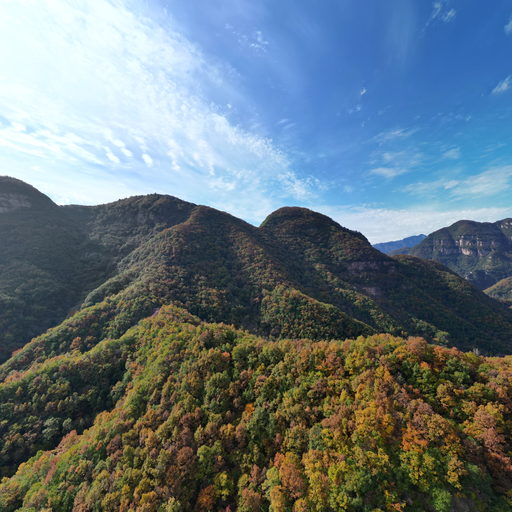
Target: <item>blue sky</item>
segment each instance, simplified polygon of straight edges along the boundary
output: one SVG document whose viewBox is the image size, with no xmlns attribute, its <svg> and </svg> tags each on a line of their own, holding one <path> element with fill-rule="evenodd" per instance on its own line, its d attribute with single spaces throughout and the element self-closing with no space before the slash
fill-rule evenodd
<svg viewBox="0 0 512 512">
<path fill-rule="evenodd" d="M 60 203 L 97 204 L 136 194 L 161 192 L 222 209 L 257 224 L 272 210 L 284 205 L 303 205 L 326 213 L 345 226 L 362 231 L 373 243 L 433 230 L 463 218 L 495 220 L 512 215 L 511 191 L 512 179 L 512 7 L 509 1 L 445 0 L 365 0 L 271 0 L 6 0 L 0 4 L 0 172 L 26 180 Z"/>
</svg>

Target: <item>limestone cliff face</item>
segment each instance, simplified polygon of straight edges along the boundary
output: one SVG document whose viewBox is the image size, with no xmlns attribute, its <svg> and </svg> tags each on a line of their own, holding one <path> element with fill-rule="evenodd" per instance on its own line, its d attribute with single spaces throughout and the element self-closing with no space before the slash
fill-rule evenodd
<svg viewBox="0 0 512 512">
<path fill-rule="evenodd" d="M 428 236 L 425 240 L 409 251 L 412 255 L 441 262 L 462 276 L 470 280 L 479 288 L 484 289 L 504 278 L 512 275 L 512 219 L 506 219 L 493 223 L 481 223 L 470 221 L 459 221 L 451 226 L 437 231 Z"/>
</svg>

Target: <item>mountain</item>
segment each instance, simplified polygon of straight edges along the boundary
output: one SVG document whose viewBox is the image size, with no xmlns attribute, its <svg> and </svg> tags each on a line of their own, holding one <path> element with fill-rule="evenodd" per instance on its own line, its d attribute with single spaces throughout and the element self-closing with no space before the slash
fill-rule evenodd
<svg viewBox="0 0 512 512">
<path fill-rule="evenodd" d="M 512 310 L 484 294 L 443 265 L 407 255 L 392 258 L 373 248 L 362 234 L 345 228 L 323 215 L 304 208 L 280 208 L 257 228 L 224 212 L 161 195 L 138 196 L 100 206 L 58 206 L 28 185 L 5 177 L 0 228 L 4 239 L 0 285 L 3 303 L 1 341 L 6 360 L 0 366 L 0 511 L 219 511 L 400 510 L 407 511 L 510 510 L 512 406 L 511 391 L 512 357 L 485 357 L 472 348 L 493 355 L 511 353 Z"/>
<path fill-rule="evenodd" d="M 462 220 L 450 226 L 434 232 L 416 246 L 403 252 L 418 257 L 440 262 L 471 282 L 480 289 L 486 289 L 501 280 L 512 275 L 512 219 L 506 219 L 491 223 Z"/>
<path fill-rule="evenodd" d="M 343 341 L 280 340 L 270 341 L 224 325 L 206 323 L 176 307 L 163 307 L 121 336 L 103 340 L 88 352 L 72 351 L 14 375 L 0 386 L 2 453 L 24 460 L 28 453 L 36 454 L 0 483 L 0 508 L 3 512 L 47 510 L 58 511 L 284 511 L 367 511 L 371 510 L 500 512 L 511 511 L 512 463 L 510 448 L 512 425 L 512 358 L 488 358 L 428 344 L 417 337 L 406 340 L 386 334 Z M 83 426 L 93 417 L 89 429 Z"/>
<path fill-rule="evenodd" d="M 380 243 L 374 244 L 373 247 L 384 253 L 389 255 L 394 252 L 401 254 L 403 252 L 398 252 L 412 247 L 418 244 L 427 237 L 425 234 L 418 235 L 407 237 L 400 240 Z"/>
<path fill-rule="evenodd" d="M 512 277 L 508 277 L 499 281 L 490 287 L 485 290 L 485 293 L 494 298 L 501 301 L 506 303 L 512 305 Z"/>
<path fill-rule="evenodd" d="M 33 337 L 58 324 L 74 311 L 79 309 L 87 294 L 118 273 L 118 262 L 154 233 L 183 220 L 194 205 L 172 198 L 142 197 L 96 207 L 58 206 L 47 197 L 22 181 L 7 177 L 0 177 L 0 236 L 2 243 L 0 260 L 0 362 L 8 358 L 11 353 Z"/>
<path fill-rule="evenodd" d="M 8 362 L 10 369 L 23 369 L 31 362 L 60 354 L 69 348 L 71 339 L 58 349 L 49 340 L 50 332 L 28 344 L 29 339 L 68 317 L 70 324 L 87 315 L 87 308 L 98 304 L 102 308 L 101 321 L 96 318 L 95 330 L 80 338 L 79 347 L 88 348 L 107 335 L 119 333 L 160 306 L 171 303 L 181 306 L 205 320 L 227 322 L 262 335 L 278 337 L 341 338 L 381 332 L 423 336 L 429 340 L 451 344 L 468 349 L 476 347 L 488 353 L 509 353 L 512 330 L 512 312 L 476 290 L 442 266 L 408 257 L 390 258 L 373 248 L 363 235 L 342 227 L 328 217 L 303 208 L 283 208 L 271 214 L 259 228 L 218 210 L 185 202 L 172 197 L 155 194 L 135 197 L 100 206 L 57 206 L 40 195 L 41 207 L 25 207 L 0 214 L 0 231 L 4 236 L 3 271 L 0 275 L 0 286 L 4 307 L 0 342 L 5 360 L 11 350 L 25 347 Z M 34 192 L 28 185 L 6 180 L 9 184 Z"/>
</svg>

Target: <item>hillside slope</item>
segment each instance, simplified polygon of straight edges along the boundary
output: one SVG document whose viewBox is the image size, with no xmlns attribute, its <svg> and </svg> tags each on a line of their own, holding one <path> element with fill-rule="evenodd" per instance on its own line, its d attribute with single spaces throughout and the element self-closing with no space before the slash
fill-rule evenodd
<svg viewBox="0 0 512 512">
<path fill-rule="evenodd" d="M 464 220 L 430 234 L 426 239 L 416 246 L 403 252 L 415 256 L 440 262 L 471 282 L 480 289 L 488 288 L 500 280 L 512 275 L 512 219 L 505 219 L 494 223 L 483 223 Z"/>
<path fill-rule="evenodd" d="M 118 273 L 117 265 L 120 260 L 154 233 L 183 220 L 194 205 L 166 196 L 150 196 L 134 198 L 96 207 L 58 206 L 47 197 L 26 183 L 9 177 L 0 177 L 0 236 L 2 243 L 0 260 L 0 362 L 8 358 L 10 354 L 35 336 L 56 325 L 81 306 L 87 294 Z"/>
<path fill-rule="evenodd" d="M 52 451 L 41 451 L 0 484 L 0 509 L 5 512 L 36 510 L 71 511 L 275 511 L 346 511 L 391 510 L 433 512 L 493 510 L 505 512 L 511 509 L 512 465 L 510 454 L 512 427 L 512 358 L 488 358 L 428 344 L 419 338 L 405 340 L 384 334 L 347 341 L 268 341 L 223 325 L 205 324 L 180 309 L 164 308 L 118 338 L 105 340 L 84 355 L 74 351 L 12 376 L 0 389 L 5 446 L 19 445 Z M 96 414 L 93 426 L 85 430 L 79 413 L 83 410 Z M 37 407 L 44 411 L 39 427 L 25 418 L 37 414 Z"/>
<path fill-rule="evenodd" d="M 10 271 L 2 275 L 0 282 L 8 309 L 2 320 L 6 325 L 0 341 L 5 358 L 9 349 L 23 347 L 31 336 L 62 320 L 73 311 L 80 312 L 68 322 L 81 324 L 89 306 L 100 305 L 102 317 L 87 319 L 82 328 L 88 335 L 76 334 L 78 348 L 88 348 L 108 335 L 120 333 L 161 305 L 173 303 L 184 307 L 204 320 L 228 322 L 256 333 L 278 337 L 341 338 L 380 332 L 416 335 L 468 349 L 476 347 L 488 353 L 508 353 L 512 337 L 512 312 L 475 289 L 442 266 L 409 258 L 390 258 L 373 248 L 363 235 L 342 227 L 327 217 L 303 208 L 283 208 L 271 214 L 259 228 L 218 210 L 184 202 L 172 197 L 153 194 L 93 207 L 50 205 L 43 215 L 35 215 L 27 208 L 28 227 L 15 218 L 9 218 L 9 213 L 0 214 L 5 230 L 13 225 L 28 257 L 12 242 L 3 256 Z M 49 341 L 53 335 L 51 331 L 27 345 L 0 370 L 0 374 L 61 353 L 72 344 L 70 337 L 59 347 Z M 45 279 L 23 282 L 27 273 L 16 271 L 16 266 L 32 259 L 36 270 L 49 268 Z M 39 295 L 18 293 L 19 308 L 11 296 L 23 284 Z M 35 310 L 30 331 L 23 320 L 27 306 Z M 34 250 L 33 239 L 44 238 L 46 251 Z M 13 275 L 21 282 L 12 287 Z M 55 223 L 46 222 L 50 215 L 55 216 Z M 38 219 L 44 219 L 44 226 L 37 225 Z"/>
<path fill-rule="evenodd" d="M 512 305 L 512 276 L 507 278 L 506 278 L 499 281 L 492 286 L 486 289 L 485 293 L 495 299 L 506 303 Z"/>
</svg>

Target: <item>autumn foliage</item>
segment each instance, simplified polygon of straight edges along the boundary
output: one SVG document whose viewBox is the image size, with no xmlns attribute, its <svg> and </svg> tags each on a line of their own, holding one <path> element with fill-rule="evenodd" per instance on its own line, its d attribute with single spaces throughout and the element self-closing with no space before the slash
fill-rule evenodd
<svg viewBox="0 0 512 512">
<path fill-rule="evenodd" d="M 53 449 L 37 453 L 0 484 L 0 511 L 143 511 L 147 512 L 230 511 L 314 512 L 361 511 L 507 511 L 512 509 L 512 461 L 511 456 L 512 400 L 512 357 L 488 358 L 426 343 L 420 338 L 403 339 L 389 335 L 375 335 L 346 341 L 266 340 L 221 324 L 206 324 L 182 310 L 166 306 L 119 338 L 100 342 L 87 358 L 90 373 L 103 368 L 103 386 L 108 388 L 111 402 L 95 403 L 97 413 L 91 427 L 66 429 L 56 422 L 62 440 Z M 85 371 L 84 355 L 77 351 L 70 357 L 53 360 L 51 376 L 62 375 L 60 382 L 79 396 L 83 389 L 71 377 L 74 367 L 78 373 Z M 19 402 L 12 398 L 13 409 L 23 402 L 24 382 L 50 371 L 43 364 L 12 376 L 9 385 L 20 390 Z M 114 352 L 123 365 L 109 370 L 104 366 Z"/>
</svg>

